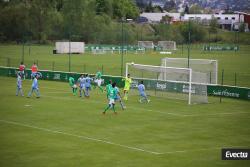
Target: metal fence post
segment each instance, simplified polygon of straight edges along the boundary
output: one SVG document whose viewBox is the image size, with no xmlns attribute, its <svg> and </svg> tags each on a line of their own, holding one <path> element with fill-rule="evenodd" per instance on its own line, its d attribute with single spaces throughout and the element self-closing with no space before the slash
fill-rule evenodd
<svg viewBox="0 0 250 167">
<path fill-rule="evenodd" d="M 223 85 L 224 81 L 224 70 L 223 68 L 222 72 L 221 85 Z M 222 95 L 221 93 L 220 100 L 220 104 L 222 101 Z"/>
<path fill-rule="evenodd" d="M 212 75 L 211 77 L 212 74 L 210 70 L 210 85 L 212 81 L 211 82 L 212 79 Z"/>
</svg>

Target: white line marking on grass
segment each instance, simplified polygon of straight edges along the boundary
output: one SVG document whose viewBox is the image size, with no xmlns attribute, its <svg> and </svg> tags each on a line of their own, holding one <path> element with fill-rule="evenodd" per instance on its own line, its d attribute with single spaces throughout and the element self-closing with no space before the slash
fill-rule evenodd
<svg viewBox="0 0 250 167">
<path fill-rule="evenodd" d="M 70 136 L 76 137 L 82 139 L 89 140 L 102 143 L 108 144 L 125 148 L 132 150 L 143 152 L 158 155 L 162 153 L 147 150 L 136 147 L 129 146 L 121 144 L 115 143 L 113 142 L 100 139 L 98 139 L 90 137 L 79 135 L 69 133 L 56 130 L 46 129 L 48 128 L 43 128 L 27 124 L 20 123 L 11 121 L 4 120 L 0 120 L 1 122 L 9 124 L 21 126 L 39 130 L 48 132 L 52 133 L 65 135 Z"/>
<path fill-rule="evenodd" d="M 31 105 L 27 104 L 23 106 L 27 107 L 31 107 Z"/>
</svg>

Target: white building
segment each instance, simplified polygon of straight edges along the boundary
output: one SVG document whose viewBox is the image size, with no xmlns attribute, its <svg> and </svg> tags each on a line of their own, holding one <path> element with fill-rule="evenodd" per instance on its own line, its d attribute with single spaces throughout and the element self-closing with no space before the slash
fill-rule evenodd
<svg viewBox="0 0 250 167">
<path fill-rule="evenodd" d="M 208 24 L 211 19 L 217 19 L 218 23 L 219 25 L 220 23 L 221 28 L 225 29 L 229 29 L 232 30 L 236 24 L 240 22 L 244 22 L 244 18 L 243 17 L 239 17 L 239 14 L 223 14 L 219 13 L 221 14 L 186 14 L 184 15 L 182 20 L 185 21 L 191 20 L 195 20 L 201 22 L 205 23 L 203 24 Z"/>
<path fill-rule="evenodd" d="M 168 16 L 172 18 L 171 21 L 171 22 L 180 21 L 180 13 L 171 13 L 165 12 L 163 13 L 144 13 L 140 14 L 140 17 L 143 17 L 147 18 L 150 23 L 159 23 L 161 20 L 163 16 Z"/>
</svg>

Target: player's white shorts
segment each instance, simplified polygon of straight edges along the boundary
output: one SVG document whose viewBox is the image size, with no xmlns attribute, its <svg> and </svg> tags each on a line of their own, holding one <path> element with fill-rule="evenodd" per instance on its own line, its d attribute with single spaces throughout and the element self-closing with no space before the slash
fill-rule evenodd
<svg viewBox="0 0 250 167">
<path fill-rule="evenodd" d="M 98 86 L 101 86 L 102 82 L 103 84 L 103 79 L 96 79 L 95 82 Z"/>
<path fill-rule="evenodd" d="M 114 99 L 111 99 L 110 97 L 109 102 L 110 105 L 115 103 Z"/>
<path fill-rule="evenodd" d="M 77 85 L 75 84 L 71 87 L 73 88 L 77 88 Z"/>
<path fill-rule="evenodd" d="M 79 85 L 80 89 L 84 89 L 85 88 L 85 84 L 81 84 Z"/>
</svg>

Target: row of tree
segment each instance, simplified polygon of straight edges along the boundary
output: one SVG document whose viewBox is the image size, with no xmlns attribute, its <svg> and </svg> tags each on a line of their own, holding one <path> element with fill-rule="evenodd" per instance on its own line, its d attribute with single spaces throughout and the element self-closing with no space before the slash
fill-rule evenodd
<svg viewBox="0 0 250 167">
<path fill-rule="evenodd" d="M 209 27 L 205 27 L 195 22 L 187 23 L 180 23 L 176 25 L 172 25 L 168 24 L 168 18 L 162 18 L 166 20 L 159 24 L 140 24 L 128 22 L 127 23 L 126 18 L 135 19 L 139 16 L 139 10 L 133 0 L 10 0 L 8 1 L 0 1 L 0 41 L 5 42 L 15 41 L 18 42 L 25 42 L 30 41 L 40 43 L 44 43 L 58 40 L 62 40 L 83 41 L 87 43 L 98 44 L 121 44 L 122 40 L 127 44 L 136 44 L 138 40 L 148 40 L 152 41 L 167 40 L 173 40 L 179 43 L 186 43 L 189 39 L 188 35 L 190 30 L 191 37 L 190 38 L 191 42 L 202 42 L 207 41 L 210 33 L 216 33 L 218 25 L 216 20 L 212 20 Z M 216 41 L 220 38 L 216 35 Z"/>
<path fill-rule="evenodd" d="M 44 42 L 48 40 L 67 39 L 70 37 L 88 42 L 97 42 L 109 36 L 113 32 L 117 32 L 120 28 L 119 22 L 123 17 L 134 19 L 139 16 L 139 11 L 133 0 L 10 0 L 6 1 L 0 1 L 0 41 L 20 41 L 29 39 L 36 40 L 39 42 Z"/>
</svg>

